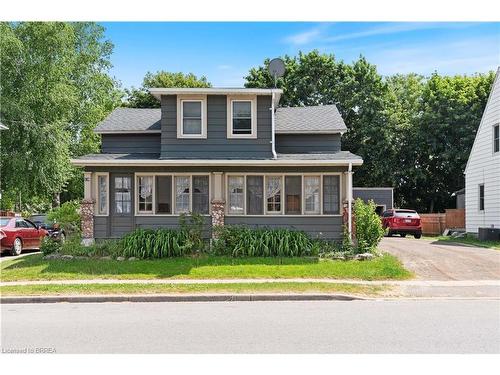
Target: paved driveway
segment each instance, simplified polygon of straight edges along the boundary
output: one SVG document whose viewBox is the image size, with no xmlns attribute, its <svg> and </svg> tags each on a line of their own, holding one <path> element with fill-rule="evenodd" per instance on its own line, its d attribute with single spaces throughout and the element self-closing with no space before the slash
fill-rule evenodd
<svg viewBox="0 0 500 375">
<path fill-rule="evenodd" d="M 406 268 L 414 272 L 418 279 L 433 280 L 500 280 L 500 251 L 477 247 L 467 246 L 440 241 L 394 237 L 390 238 L 384 237 L 379 248 L 398 257 L 403 263 Z"/>
</svg>

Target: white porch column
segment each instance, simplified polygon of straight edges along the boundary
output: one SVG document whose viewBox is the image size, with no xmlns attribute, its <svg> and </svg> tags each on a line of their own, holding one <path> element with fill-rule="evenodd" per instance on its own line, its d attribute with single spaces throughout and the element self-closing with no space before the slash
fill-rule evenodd
<svg viewBox="0 0 500 375">
<path fill-rule="evenodd" d="M 353 198 L 352 191 L 352 174 L 353 174 L 352 170 L 352 166 L 350 163 L 349 168 L 349 169 L 347 173 L 347 189 L 348 211 L 348 231 L 349 237 L 352 242 L 352 202 Z"/>
</svg>

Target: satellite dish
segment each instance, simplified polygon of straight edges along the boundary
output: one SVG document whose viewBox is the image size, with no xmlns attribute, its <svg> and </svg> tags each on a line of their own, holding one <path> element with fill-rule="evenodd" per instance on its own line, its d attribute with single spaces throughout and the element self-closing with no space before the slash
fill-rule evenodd
<svg viewBox="0 0 500 375">
<path fill-rule="evenodd" d="M 278 58 L 273 58 L 270 62 L 268 66 L 268 70 L 270 74 L 274 79 L 275 83 L 275 87 L 277 78 L 281 77 L 284 75 L 285 71 L 285 65 L 282 59 Z"/>
</svg>

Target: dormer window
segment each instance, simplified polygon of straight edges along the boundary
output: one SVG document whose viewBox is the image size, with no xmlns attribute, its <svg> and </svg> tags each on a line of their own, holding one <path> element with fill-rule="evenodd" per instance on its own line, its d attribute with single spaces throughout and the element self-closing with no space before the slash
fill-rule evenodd
<svg viewBox="0 0 500 375">
<path fill-rule="evenodd" d="M 256 117 L 256 97 L 228 97 L 228 101 L 227 105 L 228 109 L 228 125 L 227 138 L 257 138 Z"/>
<path fill-rule="evenodd" d="M 207 131 L 206 106 L 206 96 L 181 97 L 181 95 L 178 99 L 178 107 L 177 138 L 206 138 Z"/>
</svg>

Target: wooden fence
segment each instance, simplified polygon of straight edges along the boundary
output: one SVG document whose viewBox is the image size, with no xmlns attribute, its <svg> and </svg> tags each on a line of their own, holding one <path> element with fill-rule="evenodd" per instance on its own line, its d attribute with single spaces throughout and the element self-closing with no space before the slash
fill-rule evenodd
<svg viewBox="0 0 500 375">
<path fill-rule="evenodd" d="M 439 235 L 443 233 L 445 229 L 450 229 L 465 228 L 465 209 L 447 209 L 445 213 L 425 214 L 420 214 L 422 226 L 422 230 L 423 234 L 432 235 Z"/>
</svg>

